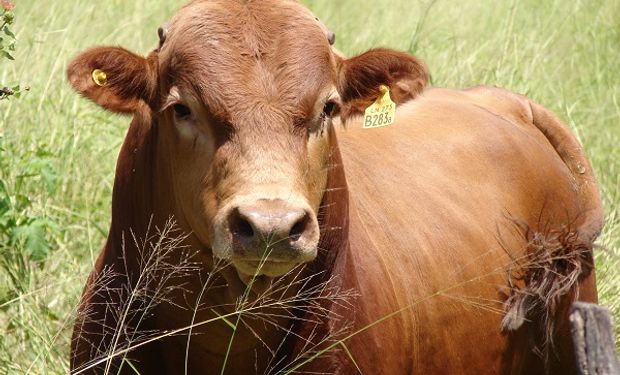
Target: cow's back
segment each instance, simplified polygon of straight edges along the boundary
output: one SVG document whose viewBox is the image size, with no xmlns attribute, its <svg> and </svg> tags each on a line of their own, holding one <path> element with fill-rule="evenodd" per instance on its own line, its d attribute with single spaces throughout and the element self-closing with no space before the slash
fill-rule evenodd
<svg viewBox="0 0 620 375">
<path fill-rule="evenodd" d="M 553 329 L 546 323 L 519 323 L 531 316 L 518 307 L 514 317 L 505 319 L 505 331 L 500 330 L 505 314 L 503 302 L 519 304 L 519 293 L 531 292 L 518 278 L 518 272 L 534 272 L 533 263 L 549 261 L 548 267 L 561 266 L 552 259 L 559 250 L 543 248 L 558 236 L 566 236 L 588 225 L 600 228 L 599 211 L 590 216 L 586 211 L 600 206 L 598 195 L 585 193 L 579 180 L 592 178 L 587 161 L 581 166 L 586 170 L 578 177 L 567 165 L 553 140 L 538 127 L 527 99 L 496 89 L 479 88 L 467 91 L 430 89 L 420 98 L 401 107 L 394 125 L 366 131 L 354 122 L 338 135 L 351 197 L 351 259 L 348 265 L 348 285 L 361 291 L 357 319 L 358 329 L 400 309 L 405 310 L 355 337 L 348 345 L 360 366 L 376 370 L 379 363 L 382 373 L 488 373 L 513 372 L 536 373 L 541 361 L 532 353 L 534 342 L 544 348 L 545 329 Z M 581 299 L 597 300 L 588 263 L 591 253 L 576 255 L 580 243 L 573 249 L 569 244 L 561 253 L 582 265 Z M 572 366 L 568 340 L 552 335 L 564 366 Z M 561 371 L 551 359 L 551 372 Z M 566 316 L 560 307 L 554 314 Z"/>
</svg>

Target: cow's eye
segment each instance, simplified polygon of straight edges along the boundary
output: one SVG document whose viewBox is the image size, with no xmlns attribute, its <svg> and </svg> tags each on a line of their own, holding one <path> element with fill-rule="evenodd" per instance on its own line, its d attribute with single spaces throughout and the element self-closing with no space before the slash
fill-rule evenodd
<svg viewBox="0 0 620 375">
<path fill-rule="evenodd" d="M 335 115 L 338 110 L 338 103 L 334 100 L 328 100 L 325 104 L 323 110 L 323 115 L 327 117 L 331 117 Z"/>
<path fill-rule="evenodd" d="M 190 116 L 191 112 L 190 108 L 185 105 L 181 104 L 175 104 L 173 107 L 174 112 L 177 117 L 182 118 L 186 118 Z"/>
</svg>

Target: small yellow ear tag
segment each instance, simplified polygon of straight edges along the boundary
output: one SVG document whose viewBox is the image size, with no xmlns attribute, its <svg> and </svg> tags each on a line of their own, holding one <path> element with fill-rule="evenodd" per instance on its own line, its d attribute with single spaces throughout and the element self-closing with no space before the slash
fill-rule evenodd
<svg viewBox="0 0 620 375">
<path fill-rule="evenodd" d="M 106 85 L 108 81 L 107 80 L 107 74 L 103 71 L 99 69 L 95 69 L 92 73 L 92 78 L 95 84 L 101 87 Z"/>
<path fill-rule="evenodd" d="M 391 125 L 394 123 L 396 106 L 390 96 L 389 87 L 381 84 L 380 88 L 381 94 L 373 104 L 366 109 L 363 121 L 363 128 L 368 129 Z"/>
</svg>

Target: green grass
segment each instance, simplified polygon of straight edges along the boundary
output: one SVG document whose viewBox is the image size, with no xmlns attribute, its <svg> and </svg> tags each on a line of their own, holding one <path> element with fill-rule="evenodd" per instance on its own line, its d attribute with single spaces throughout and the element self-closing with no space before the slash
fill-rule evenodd
<svg viewBox="0 0 620 375">
<path fill-rule="evenodd" d="M 49 245 L 38 248 L 41 253 L 20 253 L 32 248 L 22 240 L 12 248 L 0 243 L 3 252 L 14 252 L 0 274 L 0 373 L 62 374 L 68 371 L 68 350 L 74 309 L 86 278 L 106 234 L 110 217 L 111 190 L 116 157 L 130 118 L 108 114 L 74 94 L 65 80 L 64 70 L 72 55 L 97 44 L 117 44 L 143 54 L 157 45 L 156 29 L 183 1 L 115 0 L 17 1 L 15 30 L 18 40 L 15 62 L 0 60 L 0 82 L 7 84 L 19 83 L 31 89 L 19 99 L 0 101 L 0 131 L 3 135 L 0 176 L 11 194 L 30 198 L 24 205 L 14 203 L 17 222 L 24 223 L 32 219 L 45 219 L 45 239 Z M 465 1 L 358 0 L 306 0 L 307 5 L 337 34 L 337 47 L 350 56 L 379 45 L 410 51 L 423 59 L 430 68 L 434 86 L 463 87 L 481 84 L 502 86 L 527 95 L 554 111 L 575 131 L 586 148 L 600 182 L 607 219 L 596 256 L 601 302 L 612 309 L 616 321 L 620 321 L 620 96 L 620 0 L 561 1 L 505 0 L 495 2 Z M 18 271 L 12 279 L 8 270 Z"/>
</svg>

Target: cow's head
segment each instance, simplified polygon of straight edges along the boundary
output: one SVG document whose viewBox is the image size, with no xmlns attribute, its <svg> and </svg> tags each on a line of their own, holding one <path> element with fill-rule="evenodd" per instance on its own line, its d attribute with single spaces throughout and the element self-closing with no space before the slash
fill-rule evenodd
<svg viewBox="0 0 620 375">
<path fill-rule="evenodd" d="M 293 0 L 267 0 L 255 1 L 192 1 L 175 15 L 165 30 L 160 30 L 161 47 L 144 58 L 121 48 L 99 47 L 81 54 L 68 67 L 68 76 L 75 89 L 108 110 L 125 113 L 151 112 L 159 125 L 159 152 L 165 153 L 174 194 L 175 213 L 216 257 L 230 260 L 244 282 L 257 273 L 273 277 L 285 274 L 298 264 L 311 261 L 316 258 L 321 229 L 317 216 L 327 185 L 331 154 L 332 120 L 337 115 L 344 120 L 361 112 L 379 96 L 379 85 L 388 85 L 397 104 L 413 97 L 423 90 L 428 75 L 422 64 L 409 54 L 384 49 L 371 51 L 347 60 L 330 47 L 332 37 L 311 13 Z"/>
</svg>

